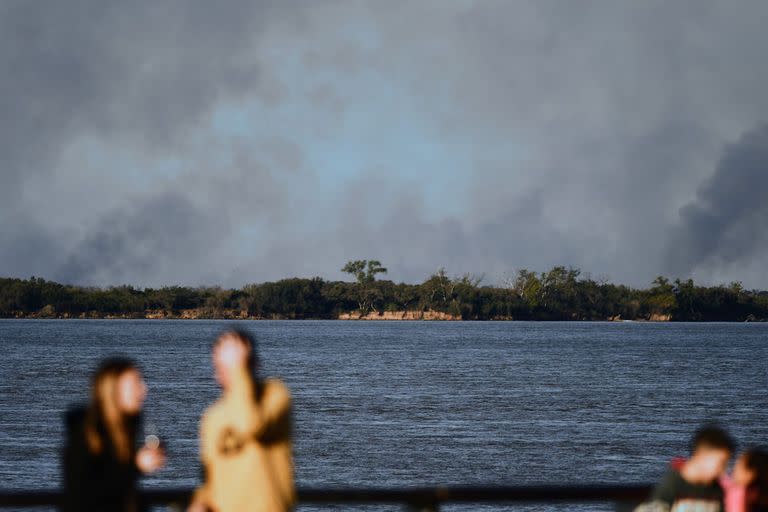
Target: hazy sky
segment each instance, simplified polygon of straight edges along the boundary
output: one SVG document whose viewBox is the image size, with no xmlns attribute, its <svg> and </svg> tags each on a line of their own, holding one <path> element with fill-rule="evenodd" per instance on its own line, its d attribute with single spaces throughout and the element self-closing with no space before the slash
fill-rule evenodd
<svg viewBox="0 0 768 512">
<path fill-rule="evenodd" d="M 342 277 L 339 270 L 347 259 L 380 258 L 394 280 L 420 281 L 442 265 L 451 273 L 485 273 L 489 285 L 522 268 L 541 270 L 561 264 L 634 285 L 646 285 L 659 273 L 717 283 L 740 279 L 748 287 L 768 287 L 768 65 L 768 1 L 419 1 L 45 2 L 3 0 L 0 7 L 0 275 L 26 277 L 33 275 L 80 284 L 221 284 L 232 286 L 290 276 Z"/>
</svg>

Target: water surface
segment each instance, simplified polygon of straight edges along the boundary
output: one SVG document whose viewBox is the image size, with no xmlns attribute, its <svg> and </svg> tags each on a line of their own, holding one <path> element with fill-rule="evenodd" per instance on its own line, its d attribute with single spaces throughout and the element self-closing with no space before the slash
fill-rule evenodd
<svg viewBox="0 0 768 512">
<path fill-rule="evenodd" d="M 655 481 L 670 457 L 685 454 L 690 433 L 705 420 L 718 419 L 743 443 L 768 443 L 768 324 L 684 324 L 606 323 L 257 321 L 238 323 L 253 330 L 259 339 L 264 375 L 281 376 L 290 386 L 294 400 L 296 473 L 299 486 L 389 486 L 445 484 L 608 483 Z M 228 323 L 213 321 L 107 320 L 1 320 L 0 325 L 0 477 L 2 488 L 48 488 L 58 484 L 63 412 L 67 405 L 85 400 L 88 376 L 101 357 L 126 353 L 140 362 L 150 387 L 146 415 L 169 444 L 169 467 L 145 482 L 149 487 L 188 486 L 198 484 L 197 432 L 200 413 L 218 396 L 208 355 L 213 337 Z"/>
</svg>

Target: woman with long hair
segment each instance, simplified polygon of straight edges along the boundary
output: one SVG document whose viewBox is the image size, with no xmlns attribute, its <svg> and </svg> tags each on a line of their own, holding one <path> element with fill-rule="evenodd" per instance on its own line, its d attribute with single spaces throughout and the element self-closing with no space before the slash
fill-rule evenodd
<svg viewBox="0 0 768 512">
<path fill-rule="evenodd" d="M 164 465 L 164 454 L 158 443 L 137 449 L 136 439 L 147 388 L 140 372 L 132 361 L 122 358 L 114 358 L 103 361 L 92 378 L 90 400 L 88 406 L 72 409 L 67 414 L 67 440 L 63 460 L 65 492 L 64 510 L 75 511 L 136 512 L 143 509 L 136 493 L 136 482 L 140 475 L 154 472 Z"/>
</svg>

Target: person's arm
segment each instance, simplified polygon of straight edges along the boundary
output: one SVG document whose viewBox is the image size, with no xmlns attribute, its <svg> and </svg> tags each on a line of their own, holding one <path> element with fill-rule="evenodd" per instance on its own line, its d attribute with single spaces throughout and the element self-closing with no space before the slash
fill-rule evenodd
<svg viewBox="0 0 768 512">
<path fill-rule="evenodd" d="M 236 422 L 241 425 L 248 425 L 246 436 L 260 440 L 265 436 L 271 437 L 275 427 L 280 427 L 287 423 L 290 412 L 290 394 L 286 386 L 278 380 L 270 379 L 260 384 L 264 387 L 260 401 L 256 401 L 254 380 L 252 376 L 244 367 L 234 372 L 228 398 L 238 405 L 234 408 L 237 414 L 242 416 Z"/>
<path fill-rule="evenodd" d="M 66 440 L 62 456 L 63 481 L 65 493 L 63 511 L 78 511 L 84 509 L 83 500 L 85 494 L 86 486 L 90 476 L 88 472 L 90 465 L 89 451 L 85 439 L 83 427 L 85 419 L 85 410 L 80 408 L 69 409 L 65 414 Z"/>
<path fill-rule="evenodd" d="M 210 509 L 208 504 L 209 500 L 206 483 L 197 488 L 193 494 L 189 505 L 186 512 L 208 512 Z"/>
</svg>

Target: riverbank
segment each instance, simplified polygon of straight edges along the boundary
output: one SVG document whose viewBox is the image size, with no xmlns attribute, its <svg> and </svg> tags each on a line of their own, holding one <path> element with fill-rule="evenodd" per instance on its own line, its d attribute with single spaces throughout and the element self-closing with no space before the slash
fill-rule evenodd
<svg viewBox="0 0 768 512">
<path fill-rule="evenodd" d="M 238 289 L 174 286 L 152 289 L 127 286 L 100 288 L 61 284 L 38 278 L 28 279 L 0 278 L 0 318 L 60 318 L 205 319 L 323 319 L 400 321 L 419 320 L 452 321 L 458 320 L 603 321 L 668 321 L 741 322 L 768 319 L 768 291 L 746 290 L 738 283 L 722 286 L 697 286 L 691 281 L 656 279 L 652 287 L 644 290 L 579 278 L 578 270 L 559 268 L 539 275 L 523 271 L 515 282 L 506 287 L 480 286 L 479 281 L 466 277 L 450 279 L 441 271 L 419 285 L 379 280 L 359 282 L 327 281 L 320 278 L 290 278 L 274 282 L 246 285 Z"/>
<path fill-rule="evenodd" d="M 44 308 L 40 311 L 30 313 L 16 312 L 1 318 L 22 319 L 107 319 L 188 320 L 313 320 L 319 319 L 353 321 L 448 321 L 452 322 L 463 321 L 501 321 L 532 320 L 507 316 L 499 316 L 483 319 L 464 319 L 459 316 L 444 312 L 431 310 L 421 311 L 408 310 L 394 311 L 374 311 L 364 314 L 357 311 L 339 313 L 335 316 L 324 318 L 287 316 L 281 315 L 263 316 L 249 315 L 247 311 L 232 309 L 213 310 L 205 308 L 196 308 L 177 310 L 152 309 L 143 312 L 103 313 L 96 311 L 85 312 L 75 315 L 67 313 L 58 314 L 50 308 Z M 671 315 L 653 314 L 646 318 L 623 319 L 619 316 L 610 317 L 603 319 L 589 319 L 573 318 L 569 321 L 656 322 L 672 322 Z M 756 318 L 750 321 L 761 321 Z"/>
<path fill-rule="evenodd" d="M 326 318 L 286 316 L 282 315 L 263 316 L 249 315 L 246 311 L 230 310 L 185 309 L 176 311 L 162 310 L 148 310 L 144 312 L 118 313 L 107 314 L 96 311 L 85 312 L 75 315 L 67 313 L 57 314 L 49 310 L 29 313 L 18 312 L 4 318 L 23 319 L 147 319 L 200 320 L 204 319 L 215 320 L 291 320 L 316 319 L 362 321 L 380 320 L 395 321 L 462 321 L 461 317 L 438 311 L 401 311 L 371 312 L 367 314 L 361 314 L 357 312 L 347 312 Z M 494 320 L 514 320 L 511 318 L 494 318 Z"/>
</svg>

